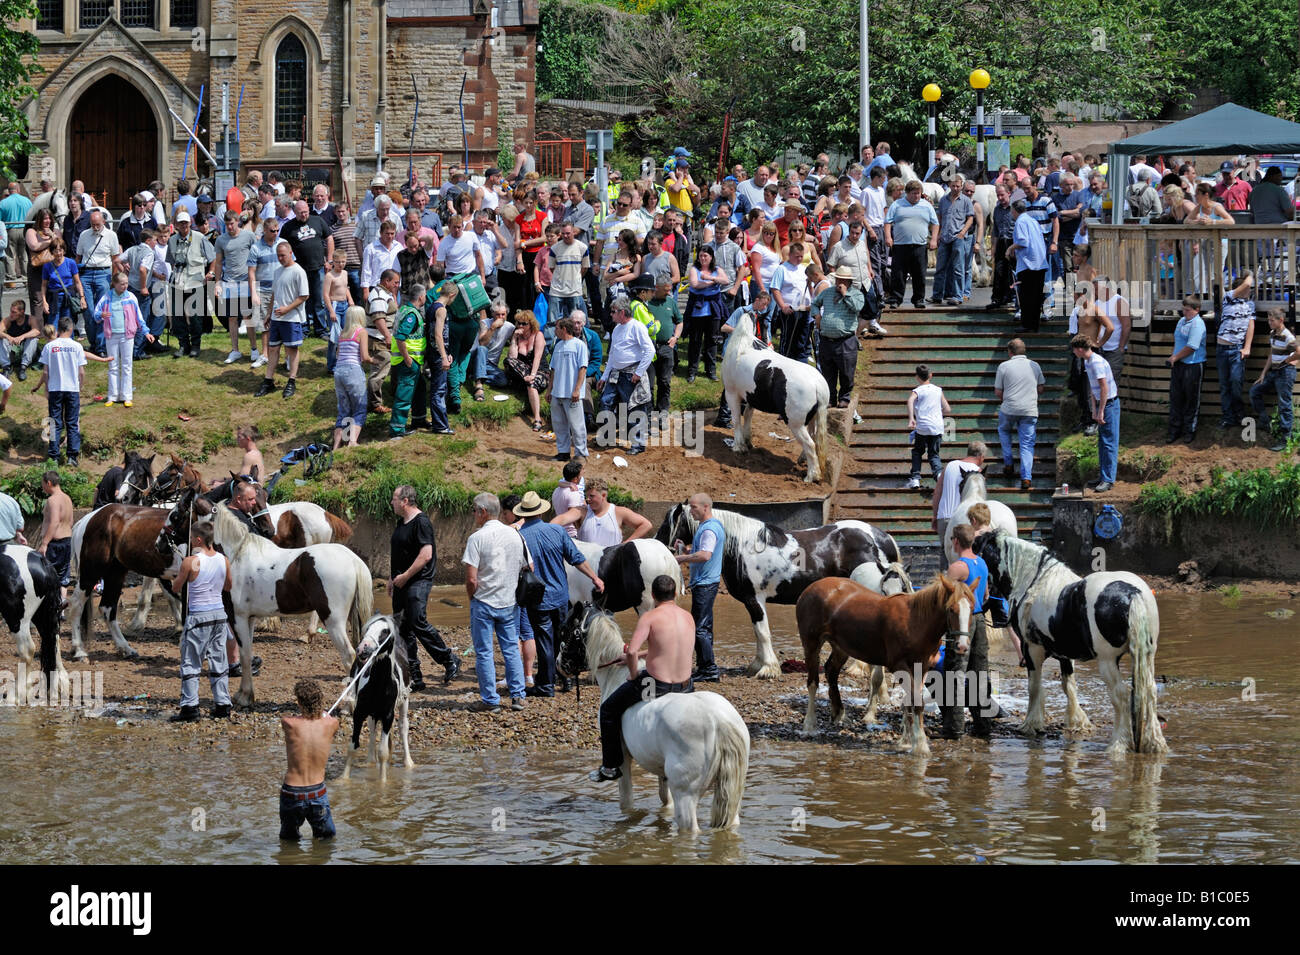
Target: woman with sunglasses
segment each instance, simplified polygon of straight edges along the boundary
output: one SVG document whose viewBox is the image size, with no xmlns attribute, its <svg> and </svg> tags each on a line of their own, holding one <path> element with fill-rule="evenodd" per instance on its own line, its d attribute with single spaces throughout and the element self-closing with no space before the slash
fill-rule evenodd
<svg viewBox="0 0 1300 955">
<path fill-rule="evenodd" d="M 755 244 L 749 255 L 749 266 L 751 274 L 750 301 L 756 301 L 760 295 L 768 294 L 770 283 L 783 259 L 780 248 L 777 243 L 777 230 L 774 223 L 768 222 L 763 224 L 759 241 Z M 760 336 L 765 342 L 770 342 L 771 320 L 775 304 L 774 299 L 769 297 L 768 306 L 760 316 L 761 321 Z"/>
</svg>

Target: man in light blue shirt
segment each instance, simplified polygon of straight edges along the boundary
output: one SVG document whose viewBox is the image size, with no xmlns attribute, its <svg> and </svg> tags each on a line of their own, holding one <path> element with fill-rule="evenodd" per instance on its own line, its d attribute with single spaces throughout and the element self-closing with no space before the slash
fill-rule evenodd
<svg viewBox="0 0 1300 955">
<path fill-rule="evenodd" d="M 937 249 L 939 221 L 933 206 L 923 198 L 921 184 L 915 181 L 908 184 L 904 198 L 899 199 L 889 208 L 884 225 L 886 245 L 891 249 L 893 260 L 890 286 L 886 304 L 901 306 L 908 276 L 912 278 L 912 303 L 917 308 L 924 308 L 925 288 L 926 249 Z"/>
<path fill-rule="evenodd" d="M 10 182 L 7 187 L 7 193 L 0 201 L 0 215 L 3 219 L 7 233 L 8 247 L 7 264 L 7 281 L 19 281 L 26 277 L 27 265 L 27 253 L 24 235 L 26 218 L 32 206 L 32 201 L 21 193 L 17 182 Z"/>
<path fill-rule="evenodd" d="M 1198 421 L 1200 396 L 1206 352 L 1206 325 L 1200 314 L 1200 296 L 1190 295 L 1183 300 L 1180 318 L 1175 327 L 1173 350 L 1164 362 L 1170 369 L 1170 406 L 1167 445 L 1183 439 L 1190 445 L 1194 440 Z"/>
<path fill-rule="evenodd" d="M 568 461 L 573 453 L 584 458 L 588 457 L 587 439 L 583 401 L 585 395 L 587 366 L 589 361 L 588 345 L 584 337 L 579 334 L 571 317 L 565 317 L 555 324 L 556 340 L 551 359 L 551 412 L 557 448 L 556 460 Z"/>
<path fill-rule="evenodd" d="M 1017 314 L 1023 331 L 1037 332 L 1042 315 L 1044 295 L 1044 281 L 1048 265 L 1047 252 L 1042 231 L 1037 221 L 1027 214 L 1027 204 L 1023 199 L 1012 204 L 1014 220 L 1013 245 L 1009 253 L 1015 256 L 1019 307 Z"/>
</svg>

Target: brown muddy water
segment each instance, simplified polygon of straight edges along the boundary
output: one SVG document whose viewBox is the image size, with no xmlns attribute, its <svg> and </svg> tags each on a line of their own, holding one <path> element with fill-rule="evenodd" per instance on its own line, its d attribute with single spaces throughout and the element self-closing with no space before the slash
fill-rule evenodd
<svg viewBox="0 0 1300 955">
<path fill-rule="evenodd" d="M 850 715 L 852 729 L 868 746 L 846 746 L 821 738 L 797 742 L 755 736 L 739 831 L 680 838 L 658 815 L 655 788 L 643 773 L 636 787 L 637 812 L 626 818 L 618 808 L 615 788 L 586 782 L 596 751 L 417 751 L 421 766 L 395 772 L 385 787 L 364 767 L 350 782 L 339 780 L 342 747 L 336 746 L 327 775 L 338 836 L 333 842 L 281 845 L 277 840 L 277 789 L 284 758 L 279 743 L 214 739 L 201 751 L 134 739 L 110 720 L 42 721 L 17 707 L 0 709 L 0 863 L 596 862 L 601 863 L 763 862 L 1297 862 L 1299 792 L 1297 618 L 1270 616 L 1287 602 L 1247 597 L 1229 607 L 1216 595 L 1169 594 L 1161 600 L 1160 711 L 1168 720 L 1169 757 L 1110 760 L 1104 755 L 1110 708 L 1094 666 L 1079 668 L 1082 703 L 1099 728 L 1081 742 L 1056 736 L 1031 743 L 1013 735 L 949 746 L 926 761 L 870 744 L 871 731 Z M 753 649 L 751 632 L 737 603 L 723 597 L 718 600 L 720 645 L 738 651 Z M 1023 714 L 1026 684 L 1019 671 L 999 682 L 999 699 Z M 776 608 L 773 621 L 778 652 L 796 648 L 791 608 Z M 1048 681 L 1048 718 L 1059 723 L 1065 707 L 1058 681 Z M 443 606 L 438 621 L 452 624 L 465 613 Z M 443 588 L 434 594 L 461 602 L 460 589 Z"/>
</svg>

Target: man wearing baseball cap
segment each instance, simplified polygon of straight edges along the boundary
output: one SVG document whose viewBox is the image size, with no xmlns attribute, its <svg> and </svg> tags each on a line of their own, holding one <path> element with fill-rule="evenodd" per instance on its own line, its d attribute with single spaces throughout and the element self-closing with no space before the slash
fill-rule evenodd
<svg viewBox="0 0 1300 955">
<path fill-rule="evenodd" d="M 210 241 L 192 228 L 192 216 L 183 208 L 177 211 L 174 218 L 176 233 L 168 240 L 165 260 L 172 270 L 173 280 L 169 297 L 169 311 L 173 333 L 178 337 L 179 349 L 172 357 L 199 357 L 204 321 L 207 313 L 206 298 L 206 278 L 210 277 L 209 267 L 215 258 L 215 251 Z"/>
<path fill-rule="evenodd" d="M 701 193 L 699 188 L 690 175 L 689 164 L 685 150 L 678 146 L 678 154 L 672 174 L 665 178 L 665 187 L 672 207 L 682 212 L 684 219 L 689 220 L 692 216 L 695 202 L 699 200 Z"/>
<path fill-rule="evenodd" d="M 1220 167 L 1220 181 L 1214 188 L 1213 192 L 1216 199 L 1222 203 L 1228 211 L 1242 211 L 1248 209 L 1249 197 L 1252 190 L 1250 184 L 1236 177 L 1236 169 L 1232 161 L 1224 161 Z"/>
</svg>

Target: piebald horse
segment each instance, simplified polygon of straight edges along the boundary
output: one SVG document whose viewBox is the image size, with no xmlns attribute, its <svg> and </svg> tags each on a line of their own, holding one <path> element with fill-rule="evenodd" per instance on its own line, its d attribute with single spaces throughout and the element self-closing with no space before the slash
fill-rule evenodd
<svg viewBox="0 0 1300 955">
<path fill-rule="evenodd" d="M 925 696 L 923 667 L 930 667 L 946 634 L 956 633 L 959 653 L 969 649 L 974 597 L 970 587 L 939 574 L 929 586 L 915 593 L 882 597 L 845 578 L 825 578 L 808 587 L 796 605 L 796 617 L 808 675 L 808 699 L 803 731 L 809 734 L 817 732 L 817 697 L 820 649 L 828 641 L 832 651 L 826 666 L 832 725 L 842 723 L 843 707 L 838 685 L 839 671 L 850 657 L 888 668 L 893 673 L 903 673 L 909 690 L 904 702 L 904 741 L 914 755 L 925 756 L 930 752 L 922 720 Z M 875 703 L 873 698 L 864 717 L 869 722 L 874 719 Z"/>
<path fill-rule="evenodd" d="M 125 451 L 123 464 L 112 467 L 105 474 L 98 483 L 92 507 L 97 508 L 110 503 L 141 504 L 152 483 L 152 466 L 156 456 L 145 458 L 134 451 Z"/>
<path fill-rule="evenodd" d="M 740 455 L 751 450 L 751 418 L 755 410 L 773 414 L 788 425 L 803 449 L 802 459 L 807 465 L 806 482 L 816 482 L 830 478 L 827 461 L 829 388 L 824 377 L 816 368 L 768 349 L 755 347 L 753 319 L 748 313 L 738 320 L 728 341 L 722 365 L 723 386 L 734 424 L 733 451 Z"/>
<path fill-rule="evenodd" d="M 40 670 L 50 696 L 62 700 L 67 698 L 69 683 L 59 648 L 59 628 L 60 578 L 46 557 L 28 546 L 10 543 L 0 547 L 0 615 L 15 637 L 19 659 L 30 669 L 36 665 L 36 648 L 31 636 L 33 623 L 40 637 Z M 48 685 L 52 675 L 56 678 L 55 686 Z"/>
<path fill-rule="evenodd" d="M 352 740 L 347 750 L 342 778 L 348 780 L 354 757 L 360 750 L 360 739 L 363 727 L 368 724 L 369 732 L 368 760 L 372 763 L 379 761 L 380 781 L 386 783 L 393 752 L 392 728 L 396 720 L 401 738 L 405 768 L 415 767 L 409 744 L 409 699 L 411 684 L 410 668 L 404 644 L 399 638 L 399 625 L 393 616 L 375 615 L 366 623 L 349 678 L 357 681 L 350 695 L 354 697 Z M 374 660 L 362 675 L 372 655 Z"/>
<path fill-rule="evenodd" d="M 959 486 L 960 500 L 948 523 L 948 539 L 943 542 L 943 549 L 946 565 L 954 562 L 957 558 L 951 539 L 951 530 L 959 524 L 969 523 L 969 510 L 977 503 L 985 503 L 989 509 L 993 529 L 1002 531 L 1012 537 L 1018 537 L 1018 525 L 1014 514 L 1008 506 L 999 501 L 988 498 L 985 474 L 979 470 L 962 471 L 962 480 Z"/>
<path fill-rule="evenodd" d="M 275 615 L 305 615 L 316 611 L 337 649 L 345 672 L 349 672 L 356 656 L 348 636 L 349 624 L 358 641 L 373 612 L 372 576 L 364 561 L 344 545 L 329 543 L 297 549 L 281 549 L 271 541 L 254 534 L 223 505 L 216 505 L 211 517 L 215 541 L 231 564 L 233 584 L 230 596 L 234 611 L 233 625 L 241 647 L 241 660 L 252 660 L 253 618 Z M 243 668 L 240 687 L 231 700 L 240 707 L 250 707 L 254 701 L 252 666 Z"/>
<path fill-rule="evenodd" d="M 697 811 L 700 798 L 712 786 L 714 794 L 710 823 L 713 828 L 737 828 L 748 766 L 750 739 L 746 724 L 727 698 L 707 690 L 684 694 L 668 694 L 632 705 L 622 717 L 625 758 L 619 783 L 620 807 L 625 813 L 633 811 L 632 770 L 633 761 L 659 778 L 659 793 L 665 815 L 672 812 L 678 831 L 693 833 L 699 830 Z M 581 605 L 573 610 L 560 638 L 559 662 L 562 672 L 575 680 L 584 668 L 594 675 L 600 687 L 602 701 L 626 681 L 628 675 L 623 660 L 624 637 L 613 615 Z"/>
<path fill-rule="evenodd" d="M 606 548 L 591 542 L 575 541 L 575 544 L 601 579 L 605 588 L 603 594 L 595 594 L 592 581 L 572 567 L 565 565 L 571 605 L 590 602 L 612 614 L 635 608 L 638 616 L 654 608 L 651 586 L 656 576 L 667 575 L 675 582 L 679 594 L 682 590 L 681 568 L 668 548 L 656 539 L 636 539 Z"/>
<path fill-rule="evenodd" d="M 754 629 L 757 653 L 746 673 L 764 679 L 777 677 L 781 667 L 773 650 L 765 603 L 793 605 L 810 584 L 826 576 L 846 577 L 864 565 L 871 565 L 862 571 L 884 592 L 898 593 L 911 587 L 899 559 L 898 547 L 890 535 L 862 521 L 847 520 L 793 533 L 733 511 L 715 508 L 712 513 L 726 531 L 721 573 L 728 593 L 746 607 Z M 689 548 L 698 525 L 691 516 L 687 503 L 671 506 L 656 534 L 658 541 L 670 547 L 679 542 Z"/>
<path fill-rule="evenodd" d="M 1097 572 L 1081 578 L 1039 545 L 994 531 L 979 535 L 973 548 L 989 567 L 989 592 L 1009 600 L 1011 624 L 1024 643 L 1030 675 L 1028 711 L 1020 732 L 1031 735 L 1045 731 L 1041 665 L 1049 655 L 1059 661 L 1063 686 L 1068 702 L 1067 720 L 1071 733 L 1087 733 L 1092 724 L 1079 706 L 1072 661 L 1096 659 L 1114 708 L 1114 726 L 1108 752 L 1116 757 L 1130 750 L 1158 754 L 1168 751 L 1157 714 L 1154 661 L 1159 635 L 1159 613 L 1151 588 L 1139 577 L 1129 572 Z M 1134 659 L 1129 687 L 1123 683 L 1118 661 L 1127 651 Z"/>
</svg>

